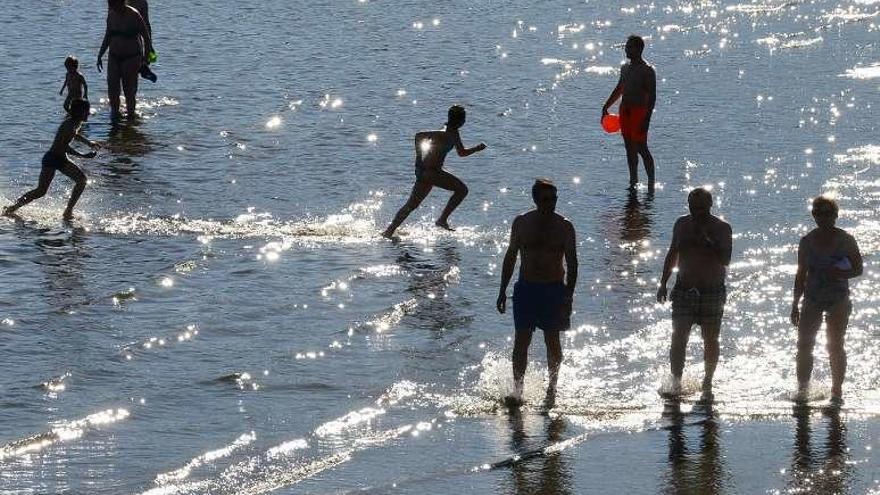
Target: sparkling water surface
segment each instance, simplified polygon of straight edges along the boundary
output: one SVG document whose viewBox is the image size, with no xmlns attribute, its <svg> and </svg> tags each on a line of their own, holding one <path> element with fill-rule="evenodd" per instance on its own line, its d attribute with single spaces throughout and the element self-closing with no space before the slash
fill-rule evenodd
<svg viewBox="0 0 880 495">
<path fill-rule="evenodd" d="M 877 0 L 732 2 L 464 1 L 373 1 L 151 2 L 159 83 L 141 83 L 139 122 L 110 125 L 105 84 L 93 65 L 103 35 L 105 3 L 57 1 L 20 5 L 6 0 L 0 62 L 0 203 L 7 204 L 32 185 L 60 119 L 65 55 L 79 56 L 95 110 L 84 132 L 104 146 L 97 159 L 81 161 L 91 180 L 72 226 L 59 221 L 71 184 L 59 175 L 47 197 L 0 221 L 0 492 L 7 494 L 441 493 L 880 493 L 880 470 L 875 454 L 880 433 L 878 270 L 880 167 L 880 4 Z M 685 213 L 686 190 L 710 184 L 718 213 L 734 226 L 735 244 L 716 386 L 716 414 L 663 418 L 658 390 L 668 369 L 669 309 L 653 299 L 674 218 Z M 575 222 L 581 266 L 572 332 L 566 333 L 559 399 L 548 415 L 540 409 L 546 372 L 540 335 L 533 344 L 523 413 L 510 415 L 498 402 L 509 391 L 512 320 L 493 309 L 511 217 L 531 207 L 529 187 L 536 176 L 550 176 L 560 185 L 559 211 Z M 791 413 L 796 333 L 787 321 L 798 239 L 812 227 L 807 202 L 818 193 L 835 193 L 842 207 L 839 225 L 855 235 L 865 257 L 865 274 L 851 283 L 855 312 L 846 338 L 849 357 L 845 407 L 839 415 Z M 634 31 L 648 37 L 646 56 L 658 69 L 658 101 L 650 135 L 660 183 L 655 194 L 626 192 L 626 167 L 620 137 L 605 135 L 599 125 L 600 107 L 615 83 L 625 37 Z M 442 127 L 449 104 L 466 104 L 465 145 L 486 141 L 488 150 L 463 160 L 451 155 L 446 167 L 467 182 L 471 193 L 450 221 L 459 229 L 449 234 L 432 226 L 449 193 L 436 190 L 390 243 L 378 236 L 412 187 L 413 132 Z M 696 394 L 702 375 L 701 340 L 693 332 L 684 387 Z M 820 405 L 829 395 L 827 356 L 819 337 L 813 398 Z"/>
</svg>

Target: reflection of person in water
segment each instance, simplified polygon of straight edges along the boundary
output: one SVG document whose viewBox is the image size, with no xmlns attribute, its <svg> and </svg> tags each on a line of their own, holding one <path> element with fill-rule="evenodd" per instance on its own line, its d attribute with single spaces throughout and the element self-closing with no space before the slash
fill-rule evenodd
<svg viewBox="0 0 880 495">
<path fill-rule="evenodd" d="M 397 259 L 398 264 L 409 272 L 408 281 L 408 291 L 421 302 L 413 316 L 422 327 L 439 332 L 466 325 L 469 317 L 462 315 L 460 304 L 452 304 L 447 297 L 447 288 L 457 277 L 460 256 L 454 244 L 435 247 L 434 254 L 439 255 L 437 259 L 428 259 L 421 248 L 406 249 Z"/>
<path fill-rule="evenodd" d="M 711 417 L 701 423 L 700 440 L 698 450 L 694 451 L 688 448 L 685 425 L 685 416 L 678 412 L 670 416 L 672 424 L 669 430 L 669 463 L 670 471 L 668 479 L 668 489 L 664 492 L 675 494 L 691 493 L 708 494 L 723 493 L 725 484 L 729 483 L 729 473 L 725 473 L 724 460 L 719 443 L 719 425 L 715 418 Z M 698 426 L 692 426 L 689 430 L 694 431 Z"/>
<path fill-rule="evenodd" d="M 796 426 L 790 483 L 792 493 L 806 493 L 827 494 L 850 493 L 850 481 L 852 469 L 849 463 L 850 456 L 846 446 L 846 428 L 837 412 L 832 410 L 825 415 L 827 422 L 827 436 L 825 442 L 819 446 L 811 446 L 811 426 L 812 416 L 809 410 L 804 408 L 795 409 Z"/>
<path fill-rule="evenodd" d="M 515 411 L 508 417 L 511 429 L 511 448 L 515 453 L 531 452 L 538 455 L 511 463 L 511 473 L 513 477 L 515 494 L 520 495 L 567 495 L 571 493 L 571 474 L 561 452 L 552 453 L 538 452 L 542 448 L 546 448 L 546 444 L 529 445 L 529 437 L 521 412 Z M 546 438 L 549 445 L 555 444 L 563 440 L 565 429 L 565 420 L 559 417 L 551 419 L 541 416 L 540 420 L 546 422 Z"/>
<path fill-rule="evenodd" d="M 644 201 L 639 201 L 637 191 L 633 190 L 629 192 L 624 209 L 620 236 L 622 241 L 627 242 L 637 242 L 642 241 L 650 236 L 652 224 L 652 217 L 650 213 L 653 202 L 653 194 L 648 194 Z"/>
</svg>

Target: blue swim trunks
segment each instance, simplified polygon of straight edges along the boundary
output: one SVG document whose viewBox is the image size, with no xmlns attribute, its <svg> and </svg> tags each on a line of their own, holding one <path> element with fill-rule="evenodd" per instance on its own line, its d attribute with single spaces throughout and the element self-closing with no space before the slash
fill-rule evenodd
<svg viewBox="0 0 880 495">
<path fill-rule="evenodd" d="M 532 330 L 539 328 L 545 331 L 563 331 L 570 329 L 570 313 L 566 304 L 567 296 L 567 289 L 564 283 L 560 282 L 544 283 L 531 282 L 520 279 L 514 284 L 513 303 L 514 328 L 518 331 Z"/>
</svg>

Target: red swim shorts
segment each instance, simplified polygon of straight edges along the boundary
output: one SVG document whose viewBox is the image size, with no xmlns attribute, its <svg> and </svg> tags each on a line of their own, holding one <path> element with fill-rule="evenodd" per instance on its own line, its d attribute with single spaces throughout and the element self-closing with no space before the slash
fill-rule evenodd
<svg viewBox="0 0 880 495">
<path fill-rule="evenodd" d="M 643 143 L 647 143 L 647 132 L 644 128 L 645 121 L 648 116 L 648 108 L 643 106 L 631 106 L 623 107 L 620 108 L 620 117 L 621 133 L 624 139 L 635 142 Z"/>
</svg>

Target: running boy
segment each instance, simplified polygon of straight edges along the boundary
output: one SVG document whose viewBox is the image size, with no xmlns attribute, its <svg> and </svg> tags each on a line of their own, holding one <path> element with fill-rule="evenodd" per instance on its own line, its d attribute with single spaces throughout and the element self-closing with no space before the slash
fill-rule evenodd
<svg viewBox="0 0 880 495">
<path fill-rule="evenodd" d="M 93 150 L 84 154 L 73 149 L 70 145 L 71 141 L 75 139 L 94 148 L 98 147 L 97 143 L 91 141 L 79 134 L 80 126 L 88 119 L 90 108 L 89 101 L 78 99 L 71 102 L 69 115 L 60 126 L 50 149 L 42 158 L 42 167 L 37 187 L 21 196 L 15 204 L 4 209 L 2 214 L 10 215 L 23 206 L 45 195 L 57 170 L 75 181 L 75 186 L 63 215 L 65 219 L 71 219 L 73 210 L 86 185 L 86 177 L 82 170 L 68 157 L 67 153 L 86 158 L 93 158 L 97 153 Z"/>
</svg>

